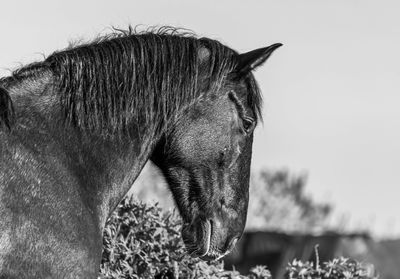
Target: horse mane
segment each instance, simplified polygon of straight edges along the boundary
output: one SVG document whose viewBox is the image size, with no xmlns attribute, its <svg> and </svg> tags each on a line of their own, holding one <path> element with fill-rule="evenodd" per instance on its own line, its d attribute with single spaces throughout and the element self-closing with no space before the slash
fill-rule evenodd
<svg viewBox="0 0 400 279">
<path fill-rule="evenodd" d="M 7 90 L 1 86 L 0 87 L 0 128 L 3 124 L 9 129 L 11 129 L 11 124 L 13 120 L 14 116 L 14 110 L 12 101 Z"/>
<path fill-rule="evenodd" d="M 141 125 L 146 125 L 150 119 L 157 118 L 161 120 L 158 129 L 163 130 L 169 121 L 177 117 L 180 110 L 198 101 L 203 93 L 211 90 L 216 91 L 223 85 L 229 75 L 233 72 L 237 62 L 237 53 L 219 42 L 208 38 L 198 38 L 192 33 L 169 27 L 163 27 L 138 33 L 130 28 L 126 31 L 116 30 L 111 34 L 100 37 L 94 41 L 53 53 L 43 61 L 28 65 L 13 72 L 12 76 L 0 80 L 7 85 L 11 81 L 33 76 L 42 71 L 50 70 L 55 78 L 54 83 L 60 95 L 60 101 L 66 122 L 82 128 L 104 132 L 108 134 L 119 134 L 128 131 L 129 124 L 135 121 Z M 249 90 L 248 103 L 255 114 L 260 116 L 261 97 L 253 76 L 249 75 L 245 80 Z M 9 126 L 10 99 L 5 89 L 0 89 L 0 121 Z"/>
</svg>

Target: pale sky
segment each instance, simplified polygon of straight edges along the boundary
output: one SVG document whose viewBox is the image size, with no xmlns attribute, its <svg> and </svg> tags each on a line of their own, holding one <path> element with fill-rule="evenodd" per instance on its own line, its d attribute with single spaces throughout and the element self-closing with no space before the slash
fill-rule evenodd
<svg viewBox="0 0 400 279">
<path fill-rule="evenodd" d="M 400 6 L 396 1 L 350 0 L 323 1 L 319 0 L 267 1 L 184 1 L 77 1 L 15 1 L 2 2 L 0 21 L 0 76 L 7 74 L 6 69 L 16 69 L 20 64 L 42 59 L 42 54 L 49 55 L 52 51 L 66 47 L 68 42 L 83 39 L 89 39 L 113 26 L 125 28 L 129 25 L 172 25 L 191 29 L 200 35 L 217 39 L 239 51 L 247 51 L 279 42 L 284 44 L 255 75 L 263 92 L 264 100 L 264 125 L 259 127 L 256 132 L 253 161 L 253 169 L 267 167 L 273 169 L 287 168 L 294 173 L 307 173 L 309 178 L 307 188 L 316 200 L 332 202 L 340 215 L 343 211 L 351 215 L 350 224 L 356 228 L 371 228 L 379 235 L 392 235 L 400 232 L 400 204 L 399 200 L 400 172 Z"/>
</svg>

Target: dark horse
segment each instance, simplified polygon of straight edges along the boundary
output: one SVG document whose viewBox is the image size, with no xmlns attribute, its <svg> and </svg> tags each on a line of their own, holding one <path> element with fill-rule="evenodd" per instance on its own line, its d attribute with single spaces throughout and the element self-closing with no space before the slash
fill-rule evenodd
<svg viewBox="0 0 400 279">
<path fill-rule="evenodd" d="M 260 118 L 261 96 L 251 71 L 263 63 L 280 44 L 240 54 L 216 41 L 164 28 L 156 31 L 137 33 L 129 31 L 106 36 L 93 42 L 54 53 L 43 61 L 22 67 L 0 81 L 0 238 L 0 278 L 96 278 L 101 258 L 103 229 L 108 217 L 138 176 L 147 160 L 151 159 L 164 173 L 184 221 L 183 238 L 189 253 L 203 259 L 221 258 L 231 250 L 242 233 L 246 219 L 253 129 Z"/>
</svg>

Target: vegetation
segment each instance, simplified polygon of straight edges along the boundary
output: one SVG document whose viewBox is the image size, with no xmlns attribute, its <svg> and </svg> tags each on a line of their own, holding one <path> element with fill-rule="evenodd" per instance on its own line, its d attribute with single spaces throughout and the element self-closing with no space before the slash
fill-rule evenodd
<svg viewBox="0 0 400 279">
<path fill-rule="evenodd" d="M 100 269 L 101 279 L 109 279 L 116 278 L 120 279 L 137 278 L 195 278 L 204 279 L 208 278 L 267 279 L 271 278 L 270 272 L 263 266 L 254 267 L 247 276 L 241 275 L 236 271 L 228 271 L 223 269 L 223 262 L 205 262 L 192 258 L 186 254 L 180 233 L 181 220 L 174 211 L 163 212 L 157 204 L 152 206 L 139 202 L 132 198 L 126 198 L 120 204 L 109 220 L 104 232 L 103 245 L 103 257 Z M 299 261 L 293 261 L 288 267 L 288 279 L 315 279 L 320 278 L 343 279 L 347 278 L 370 279 L 375 277 L 368 277 L 367 272 L 359 263 L 344 259 L 336 259 L 331 262 L 325 263 L 321 266 L 317 263 L 315 267 L 310 263 L 303 263 Z"/>
<path fill-rule="evenodd" d="M 186 254 L 180 232 L 181 221 L 178 215 L 174 211 L 164 212 L 156 205 L 150 206 L 131 197 L 123 200 L 110 218 L 104 231 L 103 246 L 103 256 L 100 270 L 102 279 L 119 278 L 123 279 L 132 278 L 249 278 L 253 279 L 270 278 L 270 272 L 264 267 L 257 267 L 253 269 L 248 277 L 241 276 L 237 271 L 227 271 L 223 269 L 223 262 L 211 262 L 207 263 L 198 259 L 194 259 Z"/>
<path fill-rule="evenodd" d="M 325 230 L 325 222 L 332 211 L 331 205 L 322 203 L 317 203 L 305 193 L 306 179 L 306 175 L 292 175 L 287 171 L 283 170 L 279 171 L 273 171 L 263 170 L 258 173 L 252 175 L 250 189 L 250 199 L 248 213 L 247 229 L 254 230 L 283 231 L 286 233 L 296 232 L 297 233 L 313 233 Z"/>
<path fill-rule="evenodd" d="M 287 272 L 287 279 L 321 279 L 325 278 L 334 279 L 348 279 L 352 278 L 357 279 L 375 279 L 379 278 L 372 273 L 368 268 L 368 267 L 356 261 L 344 258 L 338 258 L 328 262 L 324 263 L 320 267 L 319 263 L 314 264 L 310 262 L 303 263 L 303 262 L 295 260 L 291 263 L 288 264 Z"/>
</svg>

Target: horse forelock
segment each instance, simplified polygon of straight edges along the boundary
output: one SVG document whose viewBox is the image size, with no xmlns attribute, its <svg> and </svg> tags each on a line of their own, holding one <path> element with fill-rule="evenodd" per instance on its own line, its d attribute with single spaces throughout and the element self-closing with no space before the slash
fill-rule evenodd
<svg viewBox="0 0 400 279">
<path fill-rule="evenodd" d="M 236 52 L 217 41 L 206 38 L 198 38 L 191 32 L 170 27 L 163 27 L 139 33 L 131 28 L 125 31 L 119 30 L 98 38 L 92 42 L 72 47 L 52 54 L 45 61 L 31 64 L 15 71 L 10 79 L 17 80 L 43 70 L 51 70 L 55 78 L 55 85 L 59 91 L 61 106 L 67 122 L 82 128 L 114 134 L 121 134 L 126 132 L 133 121 L 146 126 L 150 120 L 159 119 L 156 129 L 163 131 L 172 119 L 178 117 L 181 110 L 192 105 L 202 98 L 204 93 L 220 89 L 236 65 Z M 251 75 L 245 80 L 249 90 L 248 103 L 256 114 L 260 116 L 261 97 L 253 76 Z"/>
</svg>

